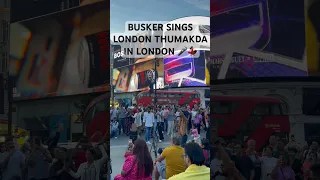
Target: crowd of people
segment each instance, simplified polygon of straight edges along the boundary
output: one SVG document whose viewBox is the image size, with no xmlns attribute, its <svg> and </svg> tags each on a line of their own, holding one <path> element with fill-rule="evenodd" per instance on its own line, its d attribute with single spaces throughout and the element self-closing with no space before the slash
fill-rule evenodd
<svg viewBox="0 0 320 180">
<path fill-rule="evenodd" d="M 273 179 L 280 180 L 303 180 L 320 179 L 320 163 L 320 147 L 318 141 L 313 141 L 308 145 L 301 147 L 295 140 L 293 134 L 290 138 L 289 142 L 276 136 L 270 136 L 268 145 L 263 149 L 261 153 L 257 152 L 255 146 L 256 142 L 253 140 L 248 140 L 246 144 L 235 141 L 226 142 L 223 138 L 219 138 L 215 143 L 212 153 L 212 160 L 210 165 L 211 171 L 211 179 L 222 180 L 228 179 L 255 180 L 269 180 Z"/>
<path fill-rule="evenodd" d="M 0 144 L 0 160 L 1 180 L 74 180 L 78 179 L 83 180 L 97 180 L 110 179 L 109 168 L 110 170 L 109 149 L 107 142 L 109 141 L 109 132 L 103 135 L 98 131 L 91 137 L 82 136 L 75 148 L 67 149 L 66 147 L 58 146 L 58 142 L 60 138 L 61 128 L 51 139 L 45 141 L 40 137 L 29 137 L 21 146 L 17 142 L 17 136 L 9 137 L 5 137 L 5 142 Z M 100 133 L 100 143 L 93 145 L 91 139 Z"/>
<path fill-rule="evenodd" d="M 134 138 L 135 132 L 136 130 L 137 137 L 141 137 L 143 133 L 148 144 L 151 144 L 150 140 L 153 135 L 154 129 L 159 138 L 159 142 L 162 142 L 164 139 L 164 133 L 166 133 L 169 137 L 178 131 L 179 127 L 185 127 L 186 127 L 183 140 L 186 142 L 186 135 L 193 130 L 197 128 L 197 133 L 200 134 L 202 129 L 206 131 L 206 136 L 208 140 L 210 136 L 209 125 L 209 114 L 210 112 L 209 107 L 205 108 L 201 108 L 201 105 L 195 104 L 191 109 L 189 105 L 180 106 L 176 105 L 149 106 L 145 107 L 136 105 L 136 106 L 130 108 L 124 105 L 120 105 L 118 108 L 114 107 L 111 107 L 110 112 L 111 119 L 110 128 L 111 138 L 117 138 L 121 134 L 125 134 Z M 184 121 L 180 121 L 182 116 L 183 114 L 186 119 Z M 181 124 L 181 122 L 186 124 L 183 126 Z"/>
<path fill-rule="evenodd" d="M 125 154 L 125 161 L 121 173 L 114 177 L 115 180 L 135 180 L 168 179 L 172 180 L 179 179 L 210 179 L 210 143 L 208 137 L 201 138 L 199 133 L 203 130 L 206 131 L 206 136 L 209 137 L 209 108 L 200 108 L 200 105 L 195 105 L 191 108 L 187 105 L 182 106 L 174 105 L 164 105 L 160 106 L 151 106 L 147 107 L 137 106 L 130 108 L 123 106 L 116 108 L 111 108 L 110 112 L 111 118 L 111 138 L 117 138 L 121 133 L 126 134 L 130 138 L 128 150 Z M 150 153 L 148 145 L 152 144 L 151 139 L 155 136 L 159 137 L 158 140 L 161 143 L 164 139 L 165 134 L 170 138 L 171 145 L 163 149 L 159 148 L 157 152 L 158 156 L 153 159 Z M 193 137 L 188 140 L 189 135 Z"/>
</svg>

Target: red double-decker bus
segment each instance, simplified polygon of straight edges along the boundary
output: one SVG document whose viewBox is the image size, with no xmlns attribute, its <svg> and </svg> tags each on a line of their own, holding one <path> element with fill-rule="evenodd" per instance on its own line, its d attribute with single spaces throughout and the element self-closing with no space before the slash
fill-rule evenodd
<svg viewBox="0 0 320 180">
<path fill-rule="evenodd" d="M 201 100 L 200 99 L 200 94 L 197 92 L 175 92 L 169 91 L 157 90 L 157 104 L 162 105 L 180 105 L 180 106 L 188 104 L 191 108 L 192 107 L 196 104 L 200 104 Z M 144 91 L 139 93 L 136 97 L 136 101 L 138 105 L 147 106 L 154 105 L 154 93 L 150 93 L 149 91 Z"/>
<path fill-rule="evenodd" d="M 259 152 L 266 144 L 270 136 L 275 134 L 283 138 L 287 138 L 290 131 L 290 125 L 289 118 L 286 113 L 286 105 L 279 99 L 271 97 L 233 96 L 211 96 L 211 119 L 216 122 L 218 134 L 219 137 L 223 137 L 226 139 L 237 139 L 246 142 L 251 139 L 256 140 L 256 148 Z"/>
</svg>

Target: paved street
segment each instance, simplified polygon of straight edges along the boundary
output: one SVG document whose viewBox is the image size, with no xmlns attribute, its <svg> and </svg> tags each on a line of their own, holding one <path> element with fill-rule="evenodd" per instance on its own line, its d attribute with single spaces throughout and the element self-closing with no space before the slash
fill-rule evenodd
<svg viewBox="0 0 320 180">
<path fill-rule="evenodd" d="M 126 151 L 128 146 L 128 142 L 129 138 L 127 136 L 123 135 L 122 135 L 116 139 L 112 138 L 110 142 L 110 146 L 112 165 L 112 177 L 113 177 L 121 172 L 124 161 L 125 161 L 124 154 Z M 170 142 L 169 138 L 165 133 L 165 139 L 162 143 L 158 143 L 158 148 L 164 148 L 170 146 Z M 201 133 L 201 138 L 205 137 L 205 133 L 203 130 Z M 155 158 L 154 153 L 151 154 L 154 160 Z M 189 141 L 191 138 L 191 136 L 189 136 L 188 139 Z M 151 147 L 151 145 L 147 145 L 150 147 Z M 152 141 L 153 140 L 149 141 L 152 142 Z M 140 137 L 143 138 L 145 137 Z"/>
</svg>

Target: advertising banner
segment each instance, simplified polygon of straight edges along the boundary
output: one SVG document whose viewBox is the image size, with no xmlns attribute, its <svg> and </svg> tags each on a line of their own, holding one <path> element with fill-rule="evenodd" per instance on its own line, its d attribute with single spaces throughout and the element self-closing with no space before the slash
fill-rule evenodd
<svg viewBox="0 0 320 180">
<path fill-rule="evenodd" d="M 164 73 L 165 87 L 178 87 L 201 86 L 205 86 L 209 85 L 210 80 L 207 80 L 210 78 L 207 67 L 207 59 L 209 59 L 210 51 L 200 50 L 195 53 L 200 54 L 195 56 L 190 54 L 186 51 L 180 55 L 179 54 L 171 56 L 164 58 Z"/>
<path fill-rule="evenodd" d="M 159 66 L 157 66 L 157 71 L 155 71 L 155 63 L 154 59 L 150 59 L 145 61 L 141 60 L 139 60 L 136 62 L 143 61 L 130 66 L 129 66 L 116 69 L 113 69 L 113 81 L 115 85 L 115 92 L 131 92 L 138 91 L 149 90 L 149 87 L 150 83 L 154 82 L 155 78 L 157 78 L 157 89 L 161 89 L 164 88 L 164 78 L 163 59 L 159 59 L 158 62 Z"/>
<path fill-rule="evenodd" d="M 307 0 L 305 1 L 306 5 L 306 10 L 305 8 L 306 16 L 306 38 L 308 65 L 308 70 L 309 76 L 319 76 L 320 74 L 320 22 L 319 17 L 320 5 L 320 1 L 318 0 Z"/>
<path fill-rule="evenodd" d="M 55 1 L 49 0 L 11 0 L 11 10 L 10 8 L 11 14 L 11 22 L 16 22 L 41 16 L 69 9 L 87 5 L 90 4 L 105 1 L 103 0 L 53 0 Z"/>
<path fill-rule="evenodd" d="M 267 77 L 307 76 L 307 59 L 305 53 L 306 44 L 305 41 L 305 24 L 304 1 L 298 0 L 287 1 L 269 0 L 225 0 L 223 1 L 215 1 L 211 7 L 210 29 L 211 35 L 211 58 L 210 56 L 211 68 L 210 72 L 212 79 L 225 79 L 244 78 Z"/>
<path fill-rule="evenodd" d="M 124 55 L 124 51 L 122 50 L 120 45 L 111 45 L 113 60 L 113 68 L 118 68 L 128 66 L 134 64 L 135 59 L 133 58 L 126 58 L 122 55 Z"/>
<path fill-rule="evenodd" d="M 77 8 L 21 22 L 11 23 L 10 36 L 10 74 L 14 79 L 15 99 L 22 99 L 39 98 L 51 96 L 60 96 L 105 91 L 109 89 L 107 85 L 110 80 L 110 60 L 109 17 L 109 2 L 100 2 Z"/>
</svg>

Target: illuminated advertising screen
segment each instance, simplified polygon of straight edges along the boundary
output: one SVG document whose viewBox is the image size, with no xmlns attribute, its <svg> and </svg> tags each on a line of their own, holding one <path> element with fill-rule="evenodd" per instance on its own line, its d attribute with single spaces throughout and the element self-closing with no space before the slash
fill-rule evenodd
<svg viewBox="0 0 320 180">
<path fill-rule="evenodd" d="M 135 58 L 125 58 L 124 56 L 124 52 L 120 45 L 111 45 L 112 49 L 113 62 L 113 66 L 114 68 L 118 68 L 131 65 L 135 63 Z"/>
<path fill-rule="evenodd" d="M 94 3 L 98 2 L 102 2 L 104 0 L 53 0 L 55 1 L 49 0 L 11 0 L 11 18 L 10 16 L 11 22 L 16 22 L 41 16 L 65 10 L 72 8 L 77 8 L 75 7 L 83 6 Z"/>
<path fill-rule="evenodd" d="M 278 77 L 307 76 L 307 61 L 305 53 L 306 44 L 305 41 L 305 26 L 304 1 L 296 0 L 288 1 L 268 0 L 226 0 L 222 1 L 215 1 L 211 7 L 210 30 L 211 36 L 210 57 L 211 67 L 210 71 L 212 79 L 258 78 L 263 77 Z"/>
<path fill-rule="evenodd" d="M 78 94 L 94 92 L 99 92 L 107 90 L 110 79 L 110 54 L 109 21 L 109 2 L 100 2 L 65 11 L 11 24 L 10 33 L 10 58 L 9 71 L 14 80 L 14 87 L 15 91 L 14 98 L 19 99 L 41 98 L 51 96 L 58 96 Z"/>
<path fill-rule="evenodd" d="M 165 87 L 178 87 L 201 86 L 205 86 L 209 85 L 208 82 L 209 76 L 207 66 L 207 60 L 209 57 L 209 51 L 201 50 L 196 51 L 200 55 L 193 55 L 186 51 L 180 55 L 178 54 L 166 57 L 163 62 L 164 64 L 164 75 Z"/>
<path fill-rule="evenodd" d="M 113 82 L 115 85 L 115 92 L 130 92 L 148 90 L 150 89 L 150 85 L 155 79 L 156 77 L 156 84 L 157 89 L 161 89 L 164 88 L 164 76 L 163 63 L 163 59 L 158 59 L 158 65 L 155 71 L 155 63 L 154 59 L 149 59 L 147 60 L 137 60 L 136 62 L 140 62 L 133 65 L 120 68 L 116 69 L 113 69 Z"/>
<path fill-rule="evenodd" d="M 320 2 L 319 0 L 313 1 L 315 0 L 306 0 L 306 10 L 305 8 L 306 14 L 306 38 L 307 48 L 306 48 L 308 60 L 308 72 L 309 76 L 319 76 L 320 74 L 320 26 L 319 15 L 318 17 L 320 10 Z"/>
</svg>

